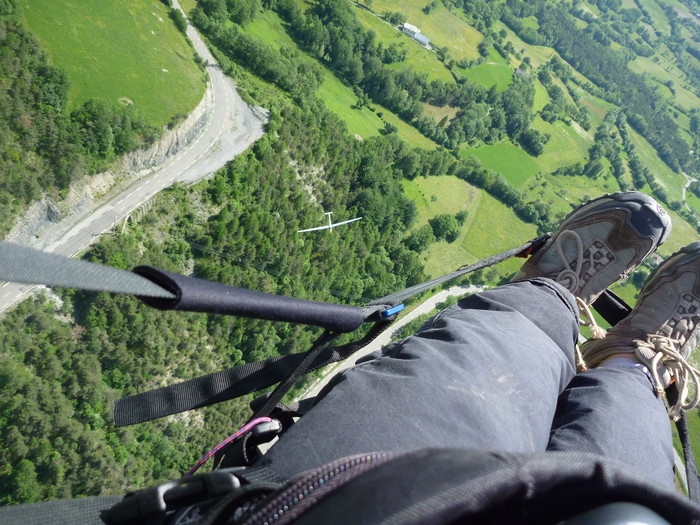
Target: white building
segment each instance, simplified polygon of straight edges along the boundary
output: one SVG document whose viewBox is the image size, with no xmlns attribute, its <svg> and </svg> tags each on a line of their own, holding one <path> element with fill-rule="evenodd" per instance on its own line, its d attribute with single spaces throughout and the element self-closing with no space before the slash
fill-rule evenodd
<svg viewBox="0 0 700 525">
<path fill-rule="evenodd" d="M 409 36 L 417 41 L 423 45 L 427 47 L 429 45 L 430 39 L 421 33 L 419 28 L 409 23 L 405 23 L 401 26 L 401 30 Z"/>
</svg>

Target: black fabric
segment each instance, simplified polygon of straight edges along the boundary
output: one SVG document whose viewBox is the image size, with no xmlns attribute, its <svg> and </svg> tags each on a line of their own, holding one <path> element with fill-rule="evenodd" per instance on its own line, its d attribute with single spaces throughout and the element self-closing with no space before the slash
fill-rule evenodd
<svg viewBox="0 0 700 525">
<path fill-rule="evenodd" d="M 0 525 L 104 525 L 100 517 L 100 511 L 108 509 L 123 499 L 123 495 L 117 496 L 90 497 L 79 499 L 54 501 L 25 505 L 8 506 L 0 507 Z"/>
<path fill-rule="evenodd" d="M 459 449 L 428 449 L 399 455 L 392 461 L 380 465 L 321 497 L 315 497 L 313 504 L 298 516 L 292 506 L 275 520 L 276 524 L 293 523 L 297 525 L 336 524 L 436 524 L 459 523 L 481 524 L 556 523 L 591 509 L 613 502 L 633 502 L 649 508 L 673 524 L 700 524 L 700 507 L 674 492 L 661 490 L 627 473 L 622 464 L 589 453 L 551 452 L 532 454 L 512 454 L 500 452 Z"/>
<path fill-rule="evenodd" d="M 277 357 L 258 362 L 248 363 L 179 383 L 117 400 L 114 409 L 114 426 L 119 427 L 135 424 L 233 399 L 262 389 L 284 380 L 299 366 L 309 353 L 305 352 L 281 357 Z M 377 337 L 390 323 L 386 322 L 377 322 L 362 339 L 342 346 L 323 348 L 315 358 L 309 370 L 314 370 L 331 363 L 345 359 Z"/>
<path fill-rule="evenodd" d="M 632 309 L 626 304 L 624 300 L 608 289 L 593 302 L 592 307 L 612 326 L 613 326 L 629 315 Z"/>
<path fill-rule="evenodd" d="M 321 327 L 337 332 L 349 332 L 355 330 L 365 321 L 366 315 L 361 308 L 345 305 L 310 301 L 264 293 L 180 275 L 148 266 L 140 266 L 132 270 L 176 295 L 175 299 L 161 299 L 149 297 L 140 297 L 146 304 L 161 309 L 236 315 L 267 320 L 307 324 Z"/>
</svg>

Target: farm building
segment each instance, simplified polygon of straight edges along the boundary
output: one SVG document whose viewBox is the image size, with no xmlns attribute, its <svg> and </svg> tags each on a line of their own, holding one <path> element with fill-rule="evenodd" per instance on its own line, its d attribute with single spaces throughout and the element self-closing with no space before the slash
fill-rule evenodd
<svg viewBox="0 0 700 525">
<path fill-rule="evenodd" d="M 427 47 L 429 45 L 430 39 L 421 33 L 419 29 L 415 26 L 409 23 L 405 23 L 401 26 L 401 30 L 409 36 L 417 41 L 423 45 Z"/>
</svg>

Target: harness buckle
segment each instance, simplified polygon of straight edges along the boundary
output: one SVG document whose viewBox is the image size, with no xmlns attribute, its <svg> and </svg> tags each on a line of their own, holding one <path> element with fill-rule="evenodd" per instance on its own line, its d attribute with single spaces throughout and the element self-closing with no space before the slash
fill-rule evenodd
<svg viewBox="0 0 700 525">
<path fill-rule="evenodd" d="M 235 474 L 241 468 L 228 468 L 214 471 L 161 484 L 155 487 L 128 493 L 123 500 L 109 509 L 102 511 L 101 519 L 109 525 L 146 524 L 154 524 L 159 525 L 164 523 L 168 512 L 227 494 L 241 487 L 241 482 Z"/>
</svg>

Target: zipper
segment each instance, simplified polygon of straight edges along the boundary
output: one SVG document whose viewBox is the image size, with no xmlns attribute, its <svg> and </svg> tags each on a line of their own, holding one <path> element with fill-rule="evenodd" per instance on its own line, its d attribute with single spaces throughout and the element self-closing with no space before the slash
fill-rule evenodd
<svg viewBox="0 0 700 525">
<path fill-rule="evenodd" d="M 378 453 L 351 456 L 323 466 L 293 481 L 244 521 L 245 525 L 284 525 L 290 523 L 302 513 L 321 501 L 325 496 L 368 471 L 393 459 L 401 454 L 392 453 Z"/>
</svg>

